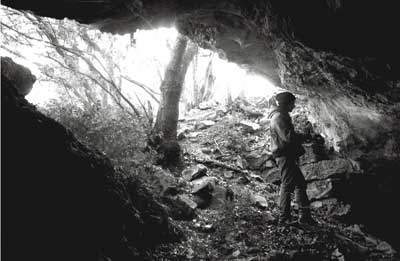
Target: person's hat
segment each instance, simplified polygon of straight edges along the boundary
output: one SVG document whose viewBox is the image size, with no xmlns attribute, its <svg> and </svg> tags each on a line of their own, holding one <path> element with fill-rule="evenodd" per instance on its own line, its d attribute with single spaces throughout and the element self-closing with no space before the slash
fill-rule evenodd
<svg viewBox="0 0 400 261">
<path fill-rule="evenodd" d="M 276 102 L 277 100 L 277 105 L 279 106 L 286 105 L 293 101 L 295 101 L 296 98 L 292 93 L 288 92 L 280 92 L 282 93 L 278 93 L 275 97 Z"/>
</svg>

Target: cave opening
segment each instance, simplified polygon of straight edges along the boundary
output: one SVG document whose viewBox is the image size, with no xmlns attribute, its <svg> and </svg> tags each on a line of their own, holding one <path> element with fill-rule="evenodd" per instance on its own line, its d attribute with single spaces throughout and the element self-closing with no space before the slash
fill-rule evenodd
<svg viewBox="0 0 400 261">
<path fill-rule="evenodd" d="M 6 141 L 5 175 L 8 197 L 13 196 L 21 205 L 25 194 L 32 194 L 39 210 L 20 228 L 12 226 L 16 231 L 38 232 L 31 223 L 38 222 L 50 237 L 60 237 L 47 227 L 71 218 L 73 230 L 64 229 L 60 232 L 74 239 L 82 228 L 82 239 L 77 241 L 70 253 L 96 253 L 98 260 L 126 260 L 127 256 L 145 256 L 138 246 L 148 248 L 154 241 L 175 238 L 181 233 L 213 233 L 215 239 L 208 241 L 214 247 L 208 254 L 203 246 L 182 244 L 179 257 L 192 258 L 197 254 L 206 258 L 248 257 L 272 253 L 271 245 L 255 245 L 255 229 L 272 229 L 272 234 L 263 234 L 264 239 L 274 234 L 276 226 L 265 221 L 269 215 L 276 216 L 276 189 L 280 182 L 279 173 L 269 147 L 269 114 L 273 95 L 286 90 L 295 93 L 297 106 L 291 115 L 296 131 L 305 134 L 304 148 L 307 153 L 298 160 L 305 178 L 313 212 L 323 226 L 336 225 L 331 242 L 324 247 L 307 243 L 296 237 L 284 239 L 305 248 L 292 255 L 319 258 L 396 258 L 398 248 L 396 199 L 399 195 L 400 86 L 398 63 L 388 53 L 395 52 L 390 44 L 384 48 L 374 41 L 356 49 L 366 37 L 367 15 L 359 17 L 360 21 L 354 24 L 354 6 L 344 6 L 341 1 L 308 4 L 304 6 L 280 4 L 273 1 L 202 3 L 181 6 L 177 3 L 124 3 L 83 7 L 78 13 L 79 0 L 59 12 L 23 3 L 6 1 L 5 5 L 34 12 L 23 12 L 2 6 L 2 119 L 6 126 L 1 139 Z M 173 120 L 175 129 L 160 137 L 178 142 L 179 146 L 148 148 L 152 128 L 167 110 L 180 113 Z M 44 174 L 36 180 L 32 176 L 26 180 L 39 188 L 48 187 L 40 193 L 25 183 L 21 196 L 15 192 L 21 181 L 15 177 L 31 171 Z M 393 40 L 386 34 L 392 23 L 388 18 L 375 23 L 371 30 L 384 39 Z M 17 68 L 5 55 L 32 71 L 13 74 L 7 68 Z M 11 199 L 9 203 L 7 221 L 24 212 L 14 207 Z M 47 196 L 53 193 L 61 197 L 54 215 L 50 207 L 53 203 Z M 64 171 L 73 173 L 63 185 L 53 174 L 64 175 Z M 325 30 L 311 26 L 305 16 L 320 21 Z M 219 213 L 225 218 L 221 221 L 213 221 L 205 213 Z M 150 23 L 176 26 L 147 30 Z M 40 256 L 42 250 L 40 241 L 30 247 Z M 77 194 L 68 201 L 68 187 L 76 188 Z M 28 166 L 12 164 L 22 157 L 27 158 Z M 233 245 L 233 249 L 220 244 L 219 237 Z M 147 199 L 154 208 L 154 214 L 146 211 Z M 105 216 L 91 225 L 87 221 L 99 215 Z M 166 153 L 171 149 L 179 152 L 178 159 Z M 169 162 L 182 161 L 178 168 L 170 168 Z M 229 198 L 234 199 L 238 212 L 227 203 Z M 163 236 L 149 231 L 155 224 Z M 93 16 L 87 17 L 81 12 L 93 9 Z M 79 244 L 86 240 L 91 241 L 87 249 Z M 180 82 L 182 89 L 167 91 Z M 150 184 L 149 192 L 141 186 L 141 182 Z M 85 215 L 81 221 L 75 211 L 82 211 Z M 19 88 L 17 92 L 5 90 L 9 86 Z M 42 215 L 51 214 L 52 219 L 41 220 Z M 57 20 L 48 17 L 75 19 L 83 24 L 66 19 Z M 362 28 L 353 37 L 349 31 Z M 66 250 L 56 245 L 53 252 Z M 58 139 L 50 138 L 53 132 L 58 134 Z M 239 231 L 236 237 L 230 225 Z M 184 71 L 183 77 L 173 73 Z M 297 9 L 304 10 L 304 16 L 298 13 Z M 37 107 L 28 104 L 21 95 Z M 190 229 L 177 232 L 183 226 Z M 78 173 L 89 172 L 82 178 Z M 367 6 L 366 14 L 374 8 Z M 55 118 L 61 125 L 46 117 Z M 390 10 L 382 7 L 378 12 Z M 28 210 L 35 212 L 33 204 Z M 318 254 L 310 255 L 315 248 Z M 341 27 L 350 22 L 349 28 Z"/>
</svg>

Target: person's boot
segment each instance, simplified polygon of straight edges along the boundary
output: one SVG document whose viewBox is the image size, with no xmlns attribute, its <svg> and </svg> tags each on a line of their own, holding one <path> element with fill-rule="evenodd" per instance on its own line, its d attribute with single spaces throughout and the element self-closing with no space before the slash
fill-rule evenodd
<svg viewBox="0 0 400 261">
<path fill-rule="evenodd" d="M 280 194 L 280 214 L 278 222 L 278 224 L 285 225 L 290 224 L 292 221 L 290 208 L 291 198 L 291 193 L 282 191 L 281 189 Z"/>
<path fill-rule="evenodd" d="M 311 215 L 310 208 L 300 208 L 299 210 L 299 214 L 298 223 L 304 225 L 316 225 L 319 223 L 313 219 Z"/>
</svg>

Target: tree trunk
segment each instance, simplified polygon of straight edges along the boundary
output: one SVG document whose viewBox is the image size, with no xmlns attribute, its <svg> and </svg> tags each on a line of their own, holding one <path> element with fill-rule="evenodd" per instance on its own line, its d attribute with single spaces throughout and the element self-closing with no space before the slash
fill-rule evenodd
<svg viewBox="0 0 400 261">
<path fill-rule="evenodd" d="M 214 55 L 212 55 L 208 65 L 207 67 L 204 84 L 204 91 L 202 97 L 202 101 L 207 101 L 211 99 L 213 95 L 213 90 L 215 79 L 216 79 L 213 73 L 213 59 Z"/>
<path fill-rule="evenodd" d="M 198 55 L 196 55 L 194 59 L 193 66 L 193 93 L 192 100 L 190 108 L 191 109 L 195 107 L 200 103 L 199 92 L 199 85 L 197 82 L 196 77 L 198 61 Z"/>
<path fill-rule="evenodd" d="M 157 114 L 156 122 L 153 130 L 152 139 L 156 143 L 150 144 L 158 148 L 161 158 L 159 163 L 167 167 L 178 165 L 179 161 L 180 147 L 176 140 L 179 114 L 179 102 L 183 87 L 185 76 L 189 65 L 197 49 L 194 45 L 188 45 L 188 39 L 184 36 L 178 36 L 172 55 L 171 59 L 166 69 L 163 81 L 160 88 L 161 90 L 161 99 L 159 108 Z"/>
</svg>

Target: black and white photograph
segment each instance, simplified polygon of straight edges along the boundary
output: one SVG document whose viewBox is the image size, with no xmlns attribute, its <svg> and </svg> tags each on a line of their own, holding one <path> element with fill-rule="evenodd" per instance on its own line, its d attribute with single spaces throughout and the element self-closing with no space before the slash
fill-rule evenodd
<svg viewBox="0 0 400 261">
<path fill-rule="evenodd" d="M 400 103 L 400 9 L 396 1 L 326 0 L 3 0 L 0 4 L 1 38 L 1 260 L 8 261 L 282 261 L 400 261 Z"/>
</svg>

